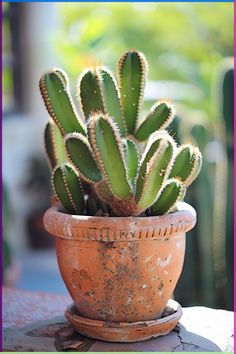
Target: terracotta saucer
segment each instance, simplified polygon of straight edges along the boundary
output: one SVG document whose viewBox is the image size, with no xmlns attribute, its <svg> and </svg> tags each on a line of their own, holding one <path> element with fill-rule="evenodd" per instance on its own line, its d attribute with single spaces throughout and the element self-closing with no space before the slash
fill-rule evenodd
<svg viewBox="0 0 236 354">
<path fill-rule="evenodd" d="M 79 315 L 78 311 L 74 305 L 68 307 L 65 313 L 66 318 L 75 329 L 77 331 L 81 334 L 89 337 L 101 340 L 113 342 L 136 342 L 145 340 L 168 334 L 177 324 L 182 315 L 182 309 L 179 303 L 173 300 L 169 300 L 165 310 L 161 318 L 156 320 L 144 321 L 140 321 L 131 323 L 121 322 L 108 322 L 97 320 L 88 319 Z"/>
</svg>

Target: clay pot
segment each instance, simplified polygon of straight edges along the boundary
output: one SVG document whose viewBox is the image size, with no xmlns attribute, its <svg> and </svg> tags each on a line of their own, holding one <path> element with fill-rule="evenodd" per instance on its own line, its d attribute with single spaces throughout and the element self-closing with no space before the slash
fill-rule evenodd
<svg viewBox="0 0 236 354">
<path fill-rule="evenodd" d="M 44 217 L 44 223 L 48 232 L 55 236 L 58 263 L 62 277 L 80 315 L 89 319 L 117 322 L 131 322 L 152 320 L 160 318 L 174 290 L 182 270 L 185 252 L 185 233 L 194 227 L 196 220 L 196 214 L 193 208 L 185 203 L 180 203 L 178 211 L 167 215 L 151 217 L 95 217 L 74 215 L 58 212 L 56 205 L 47 210 Z"/>
</svg>

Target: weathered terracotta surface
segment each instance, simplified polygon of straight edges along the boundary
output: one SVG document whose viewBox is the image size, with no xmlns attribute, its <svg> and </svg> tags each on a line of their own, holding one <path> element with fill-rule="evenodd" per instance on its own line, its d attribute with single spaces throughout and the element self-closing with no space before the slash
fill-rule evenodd
<svg viewBox="0 0 236 354">
<path fill-rule="evenodd" d="M 141 321 L 131 323 L 125 322 L 109 322 L 87 319 L 78 315 L 77 309 L 73 306 L 68 307 L 65 315 L 68 320 L 78 332 L 86 336 L 102 340 L 114 342 L 137 342 L 164 335 L 169 333 L 177 324 L 182 315 L 182 310 L 180 305 L 175 300 L 169 300 L 167 306 L 166 314 L 161 318 L 157 320 Z"/>
<path fill-rule="evenodd" d="M 44 221 L 46 229 L 56 237 L 56 245 L 58 262 L 62 276 L 78 310 L 80 316 L 101 321 L 124 322 L 132 322 L 154 320 L 160 318 L 181 274 L 184 259 L 185 247 L 185 232 L 193 228 L 196 222 L 196 215 L 194 209 L 182 202 L 182 210 L 168 215 L 152 217 L 112 217 L 106 218 L 102 217 L 74 216 L 58 212 L 55 206 L 49 209 L 45 214 Z"/>
</svg>

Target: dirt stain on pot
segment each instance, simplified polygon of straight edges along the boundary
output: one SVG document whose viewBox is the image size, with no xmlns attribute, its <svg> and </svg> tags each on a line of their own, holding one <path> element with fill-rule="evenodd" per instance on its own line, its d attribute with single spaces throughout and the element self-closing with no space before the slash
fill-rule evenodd
<svg viewBox="0 0 236 354">
<path fill-rule="evenodd" d="M 107 249 L 116 248 L 116 246 L 115 246 L 113 241 L 109 242 L 105 242 L 103 243 L 105 247 L 104 249 L 109 248 Z"/>
<path fill-rule="evenodd" d="M 86 281 L 87 281 L 91 282 L 92 280 L 91 278 L 85 270 L 81 270 L 73 269 L 72 274 L 72 279 L 73 287 L 81 289 L 82 288 L 82 284 Z"/>
</svg>

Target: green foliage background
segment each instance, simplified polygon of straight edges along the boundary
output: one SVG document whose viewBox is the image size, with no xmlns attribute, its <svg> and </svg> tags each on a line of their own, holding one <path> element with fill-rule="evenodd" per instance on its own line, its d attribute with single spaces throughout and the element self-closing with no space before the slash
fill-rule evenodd
<svg viewBox="0 0 236 354">
<path fill-rule="evenodd" d="M 200 109 L 206 113 L 210 119 L 215 119 L 216 115 L 210 99 L 217 66 L 222 58 L 233 55 L 233 3 L 115 3 L 65 3 L 59 5 L 60 18 L 61 22 L 60 31 L 57 35 L 56 46 L 63 67 L 76 79 L 79 73 L 88 65 L 103 64 L 110 66 L 112 70 L 116 69 L 117 58 L 127 49 L 134 48 L 144 52 L 148 60 L 150 68 L 149 79 L 154 80 L 169 80 L 193 84 L 199 91 L 198 97 L 193 97 L 192 101 L 186 99 L 185 105 L 191 108 Z"/>
</svg>

